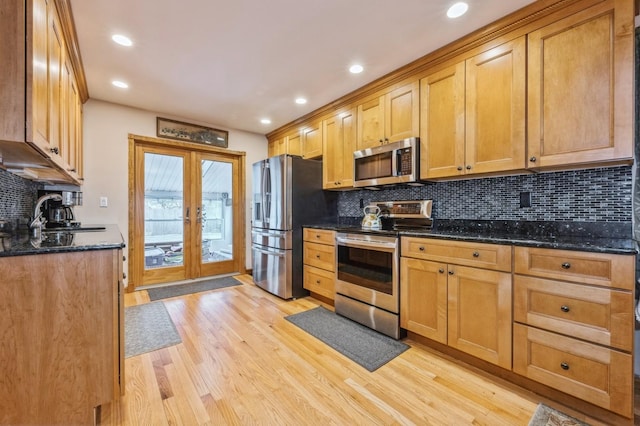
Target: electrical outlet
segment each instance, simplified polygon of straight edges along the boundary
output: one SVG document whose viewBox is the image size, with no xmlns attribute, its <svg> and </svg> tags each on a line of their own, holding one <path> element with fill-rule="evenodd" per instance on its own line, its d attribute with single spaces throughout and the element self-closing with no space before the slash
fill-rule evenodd
<svg viewBox="0 0 640 426">
<path fill-rule="evenodd" d="M 105 196 L 101 196 L 100 199 L 99 203 L 100 207 L 107 207 L 108 205 L 108 198 Z"/>
<path fill-rule="evenodd" d="M 520 192 L 520 208 L 531 207 L 531 193 L 529 192 Z"/>
</svg>

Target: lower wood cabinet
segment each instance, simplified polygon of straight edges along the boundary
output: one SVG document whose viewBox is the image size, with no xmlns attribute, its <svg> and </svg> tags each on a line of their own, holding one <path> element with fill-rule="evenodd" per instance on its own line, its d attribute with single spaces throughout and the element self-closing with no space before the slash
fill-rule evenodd
<svg viewBox="0 0 640 426">
<path fill-rule="evenodd" d="M 507 369 L 511 369 L 512 332 L 511 325 L 512 296 L 511 291 L 511 273 L 462 265 L 469 264 L 487 265 L 492 268 L 511 269 L 511 248 L 507 246 L 406 237 L 402 237 L 401 248 L 401 327 Z"/>
<path fill-rule="evenodd" d="M 303 245 L 304 249 L 303 260 L 303 268 L 304 280 L 303 287 L 311 292 L 322 296 L 332 301 L 335 297 L 335 232 L 328 230 L 305 228 L 303 231 Z"/>
<path fill-rule="evenodd" d="M 124 362 L 122 300 L 122 251 L 117 249 L 0 257 L 0 273 L 3 278 L 0 283 L 0 378 L 0 424 L 93 424 L 94 408 L 120 397 Z"/>
</svg>

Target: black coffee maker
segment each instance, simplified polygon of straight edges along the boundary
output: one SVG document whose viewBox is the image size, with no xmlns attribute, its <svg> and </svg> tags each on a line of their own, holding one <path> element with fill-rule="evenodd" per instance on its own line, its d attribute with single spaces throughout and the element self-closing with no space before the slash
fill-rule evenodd
<svg viewBox="0 0 640 426">
<path fill-rule="evenodd" d="M 45 228 L 68 228 L 79 227 L 80 223 L 75 221 L 73 210 L 73 205 L 81 205 L 81 202 L 78 202 L 80 192 L 62 191 L 41 190 L 37 192 L 39 197 L 47 194 L 56 193 L 60 194 L 62 198 L 62 201 L 49 199 L 42 204 L 42 215 L 46 220 Z"/>
</svg>

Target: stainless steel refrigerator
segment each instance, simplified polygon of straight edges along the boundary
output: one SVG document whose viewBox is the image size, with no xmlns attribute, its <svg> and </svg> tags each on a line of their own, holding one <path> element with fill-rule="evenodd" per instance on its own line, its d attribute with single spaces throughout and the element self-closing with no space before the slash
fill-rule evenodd
<svg viewBox="0 0 640 426">
<path fill-rule="evenodd" d="M 303 287 L 303 271 L 302 226 L 333 221 L 337 214 L 337 193 L 322 190 L 322 162 L 317 160 L 306 160 L 299 157 L 286 154 L 269 158 L 253 164 L 252 241 L 252 257 L 253 279 L 256 285 L 284 299 L 297 298 L 309 295 Z"/>
</svg>

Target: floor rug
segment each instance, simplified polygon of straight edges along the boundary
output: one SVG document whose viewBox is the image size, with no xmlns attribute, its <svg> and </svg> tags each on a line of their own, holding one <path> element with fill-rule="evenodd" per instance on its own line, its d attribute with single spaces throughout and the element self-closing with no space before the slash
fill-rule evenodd
<svg viewBox="0 0 640 426">
<path fill-rule="evenodd" d="M 160 287 L 152 288 L 148 289 L 148 294 L 151 301 L 163 299 L 195 293 L 239 285 L 243 284 L 241 282 L 230 276 L 224 277 L 198 281 L 197 282 Z"/>
<path fill-rule="evenodd" d="M 125 326 L 125 335 L 124 339 L 125 347 L 125 358 L 127 358 L 181 343 L 181 339 L 171 318 L 163 302 L 155 302 L 125 308 Z"/>
<path fill-rule="evenodd" d="M 338 315 L 322 307 L 312 309 L 285 317 L 289 321 L 320 340 L 370 371 L 374 371 L 408 349 L 409 345 L 395 340 L 360 324 Z"/>
<path fill-rule="evenodd" d="M 529 423 L 529 426 L 588 426 L 588 424 L 556 410 L 543 404 L 538 404 L 536 410 Z"/>
</svg>

